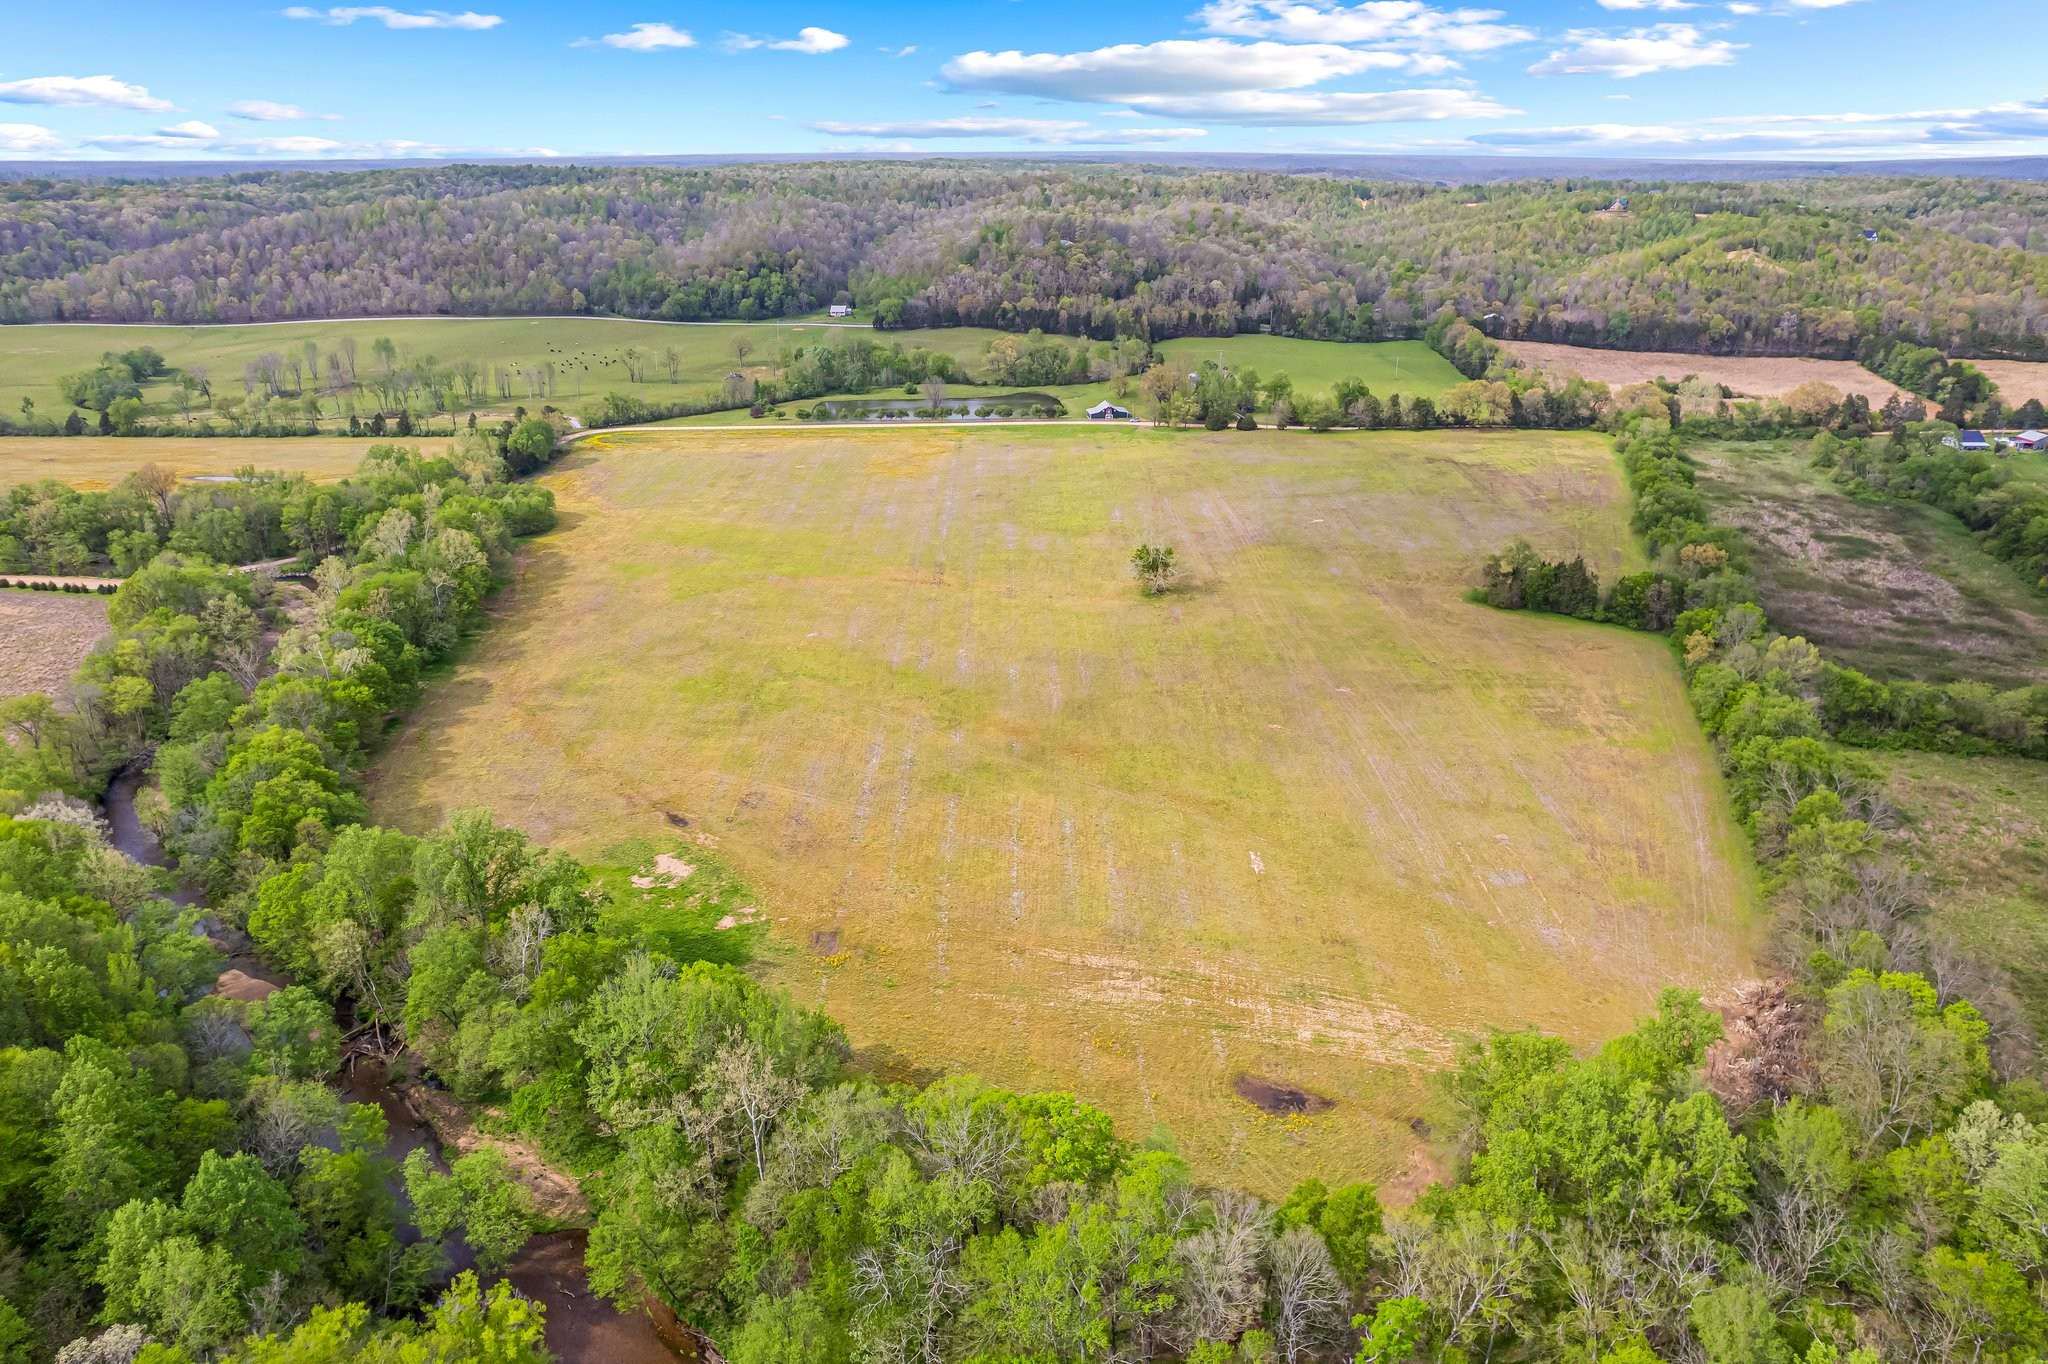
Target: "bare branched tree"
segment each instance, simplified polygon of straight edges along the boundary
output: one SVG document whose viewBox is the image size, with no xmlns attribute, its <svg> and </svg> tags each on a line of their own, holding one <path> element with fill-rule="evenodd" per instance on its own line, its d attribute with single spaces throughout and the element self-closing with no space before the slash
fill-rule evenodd
<svg viewBox="0 0 2048 1364">
<path fill-rule="evenodd" d="M 1349 1296 L 1321 1236 L 1311 1228 L 1296 1225 L 1282 1234 L 1273 1245 L 1271 1274 L 1275 1339 L 1284 1359 L 1291 1364 L 1314 1355 L 1343 1325 Z"/>
</svg>

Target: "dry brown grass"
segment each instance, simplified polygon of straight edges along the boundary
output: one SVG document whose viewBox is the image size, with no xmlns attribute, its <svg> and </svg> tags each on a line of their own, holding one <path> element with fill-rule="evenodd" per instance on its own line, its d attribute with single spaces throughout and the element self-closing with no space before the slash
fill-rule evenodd
<svg viewBox="0 0 2048 1364">
<path fill-rule="evenodd" d="M 1074 1088 L 1136 1137 L 1163 1122 L 1202 1175 L 1274 1194 L 1309 1174 L 1412 1190 L 1432 1169 L 1410 1120 L 1431 1112 L 1429 1081 L 1465 1034 L 1532 1023 L 1587 1043 L 1623 1030 L 1668 982 L 1721 991 L 1749 974 L 1754 885 L 1715 772 L 1663 643 L 1617 630 L 1488 610 L 1461 600 L 1475 557 L 1521 532 L 1551 551 L 1582 551 L 1605 573 L 1636 565 L 1616 463 L 1599 437 L 1534 433 L 1182 434 L 1122 429 L 1008 428 L 979 431 L 616 434 L 587 442 L 546 478 L 565 510 L 563 529 L 534 545 L 495 625 L 380 764 L 371 789 L 379 816 L 415 828 L 471 803 L 588 856 L 629 837 L 688 852 L 693 837 L 748 879 L 773 922 L 772 976 L 840 1020 L 882 1069 L 969 1069 L 1006 1084 Z M 1159 600 L 1140 597 L 1125 562 L 1140 539 L 1176 546 L 1188 586 Z M 1269 1117 L 1233 1090 L 1245 1073 L 1337 1101 L 1315 1116 Z"/>
<path fill-rule="evenodd" d="M 1973 679 L 2010 687 L 2048 681 L 2048 602 L 1980 546 L 1967 528 L 1942 511 L 1918 503 L 1855 499 L 1810 464 L 1805 442 L 1694 442 L 1688 447 L 1703 469 L 1701 487 L 1719 511 L 1718 521 L 1743 527 L 1750 541 L 1761 602 L 1778 628 L 1811 639 L 1834 661 L 1882 676 L 1941 681 Z"/>
<path fill-rule="evenodd" d="M 105 597 L 9 589 L 0 591 L 0 698 L 44 692 L 60 699 L 68 695 L 70 678 L 91 648 L 108 634 Z"/>
<path fill-rule="evenodd" d="M 1968 362 L 1989 376 L 1998 386 L 2000 399 L 2009 407 L 2016 407 L 2031 399 L 2048 403 L 2048 363 L 1972 359 Z"/>
<path fill-rule="evenodd" d="M 87 490 L 111 486 L 141 466 L 152 462 L 185 476 L 232 475 L 243 467 L 304 473 L 315 480 L 336 480 L 353 474 L 375 439 L 336 437 L 181 439 L 152 439 L 84 436 L 74 437 L 0 437 L 0 487 L 51 477 Z M 447 440 L 406 441 L 434 451 Z"/>
<path fill-rule="evenodd" d="M 1773 357 L 1728 357 L 1665 352 L 1598 349 L 1511 339 L 1499 343 L 1527 366 L 1558 375 L 1571 375 L 1619 386 L 1662 378 L 1676 380 L 1695 373 L 1747 397 L 1778 397 L 1807 382 L 1819 379 L 1845 393 L 1861 393 L 1877 408 L 1900 390 L 1852 361 Z"/>
</svg>

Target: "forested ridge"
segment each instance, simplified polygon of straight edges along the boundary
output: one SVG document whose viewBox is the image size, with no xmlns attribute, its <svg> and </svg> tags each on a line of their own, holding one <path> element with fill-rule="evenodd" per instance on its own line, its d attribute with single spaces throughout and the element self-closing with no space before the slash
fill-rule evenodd
<svg viewBox="0 0 2048 1364">
<path fill-rule="evenodd" d="M 269 172 L 207 179 L 96 183 L 29 179 L 0 186 L 0 321 L 237 322 L 365 315 L 583 313 L 680 320 L 775 318 L 855 300 L 883 327 L 971 325 L 1142 340 L 1263 330 L 1307 338 L 1356 340 L 1417 337 L 1447 308 L 1501 336 L 1626 348 L 1853 357 L 1908 339 L 1959 356 L 2048 357 L 2048 264 L 2039 227 L 2048 193 L 2033 185 L 1936 178 L 1862 178 L 1764 183 L 1640 185 L 1556 182 L 1437 188 L 1323 178 L 1163 169 L 994 167 L 963 162 L 745 166 L 704 169 L 455 166 L 353 173 Z"/>
</svg>

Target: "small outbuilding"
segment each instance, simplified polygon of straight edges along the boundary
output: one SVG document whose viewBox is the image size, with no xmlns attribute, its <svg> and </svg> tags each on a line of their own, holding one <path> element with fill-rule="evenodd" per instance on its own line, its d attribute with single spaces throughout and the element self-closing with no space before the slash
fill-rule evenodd
<svg viewBox="0 0 2048 1364">
<path fill-rule="evenodd" d="M 829 315 L 834 318 L 851 318 L 854 313 L 854 308 L 850 305 L 835 304 L 830 306 Z"/>
<path fill-rule="evenodd" d="M 1128 420 L 1132 414 L 1128 411 L 1105 400 L 1087 410 L 1087 417 L 1092 420 Z"/>
<path fill-rule="evenodd" d="M 1879 240 L 1879 232 L 1875 229 L 1864 229 L 1862 232 L 1863 239 L 1868 242 L 1875 242 Z"/>
<path fill-rule="evenodd" d="M 2048 432 L 2030 429 L 2021 432 L 2011 438 L 2011 443 L 2014 448 L 2025 451 L 2039 451 L 2048 450 Z"/>
<path fill-rule="evenodd" d="M 1965 452 L 1978 451 L 1987 451 L 1992 447 L 1981 430 L 1962 430 L 1958 432 L 1957 448 Z"/>
</svg>

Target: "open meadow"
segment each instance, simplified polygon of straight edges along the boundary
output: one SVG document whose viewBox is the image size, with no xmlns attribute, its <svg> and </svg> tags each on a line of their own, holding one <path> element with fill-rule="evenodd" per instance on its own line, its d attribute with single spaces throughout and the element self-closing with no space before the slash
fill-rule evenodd
<svg viewBox="0 0 2048 1364">
<path fill-rule="evenodd" d="M 375 441 L 369 438 L 328 437 L 224 438 L 18 437 L 0 438 L 0 488 L 49 477 L 88 490 L 107 488 L 145 464 L 156 463 L 186 477 L 231 477 L 241 468 L 302 473 L 315 480 L 336 480 L 353 474 Z M 426 437 L 405 441 L 434 451 L 447 443 L 445 435 L 439 441 Z"/>
<path fill-rule="evenodd" d="M 1809 463 L 1804 442 L 1701 442 L 1689 447 L 1702 470 L 1700 485 L 1722 520 L 1747 532 L 1762 604 L 1776 627 L 1818 643 L 1832 659 L 1882 677 L 1942 681 L 1972 679 L 2012 686 L 2048 681 L 2048 598 L 2029 589 L 2012 568 L 1987 554 L 1965 526 L 1944 511 L 1918 503 L 1852 497 Z"/>
<path fill-rule="evenodd" d="M 1974 956 L 2002 966 L 2037 1036 L 2048 1037 L 2048 764 L 2021 758 L 1964 757 L 1927 753 L 1900 752 L 1868 755 L 1888 773 L 1888 791 L 1905 818 L 1896 836 L 1913 867 L 1929 881 L 1937 908 L 1930 925 L 1937 936 L 1951 936 Z"/>
<path fill-rule="evenodd" d="M 543 478 L 561 500 L 563 527 L 531 545 L 491 627 L 389 745 L 370 781 L 378 817 L 416 830 L 472 804 L 599 863 L 630 849 L 705 850 L 748 883 L 772 932 L 760 961 L 801 1000 L 845 1023 L 865 1065 L 887 1075 L 969 1070 L 1008 1085 L 1071 1087 L 1139 1138 L 1161 1124 L 1203 1178 L 1277 1195 L 1302 1177 L 1371 1178 L 1404 1199 L 1430 1174 L 1431 1079 L 1467 1034 L 1531 1024 L 1587 1044 L 1622 1030 L 1673 982 L 1720 996 L 1751 973 L 1755 876 L 1665 644 L 1617 629 L 1489 610 L 1462 600 L 1475 558 L 1520 533 L 1548 552 L 1580 552 L 1605 576 L 1639 566 L 1617 464 L 1600 437 L 1549 433 L 1177 434 L 1127 428 L 614 433 L 587 440 Z M 1126 562 L 1140 540 L 1174 546 L 1186 576 L 1166 597 L 1142 597 Z"/>
<path fill-rule="evenodd" d="M 89 651 L 108 634 L 106 599 L 100 596 L 0 588 L 0 700 L 42 691 L 59 700 L 68 694 L 71 678 Z"/>
</svg>

